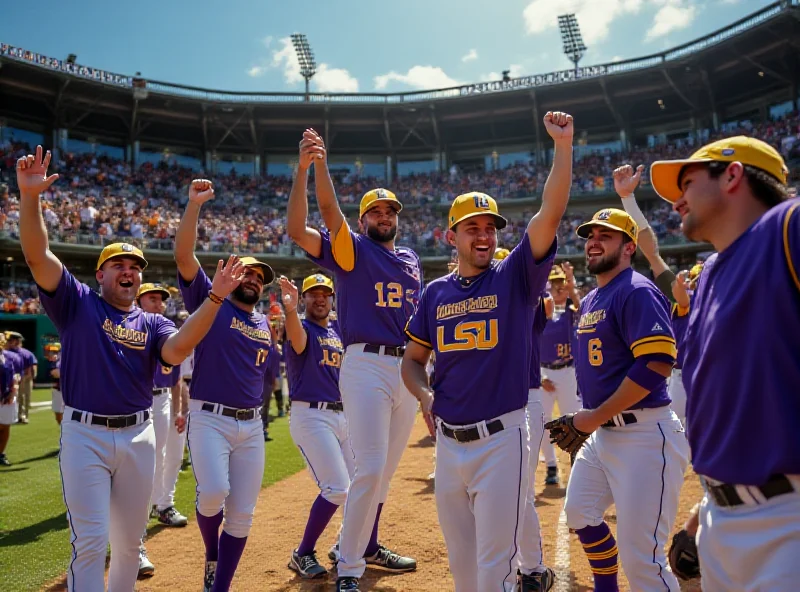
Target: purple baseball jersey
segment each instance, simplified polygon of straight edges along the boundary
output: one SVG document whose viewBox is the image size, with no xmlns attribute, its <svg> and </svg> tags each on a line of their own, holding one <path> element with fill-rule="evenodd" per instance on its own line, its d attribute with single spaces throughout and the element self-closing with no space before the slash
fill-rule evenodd
<svg viewBox="0 0 800 592">
<path fill-rule="evenodd" d="M 541 362 L 547 364 L 560 364 L 572 360 L 572 342 L 575 331 L 575 321 L 577 317 L 577 312 L 571 299 L 567 299 L 564 311 L 554 311 L 552 318 L 548 320 L 542 335 L 541 346 Z"/>
<path fill-rule="evenodd" d="M 250 313 L 239 308 L 226 298 L 223 302 L 209 332 L 196 347 L 190 392 L 190 398 L 220 404 L 239 409 L 261 407 L 264 378 L 272 345 L 270 325 L 266 315 L 255 311 Z M 178 274 L 179 287 L 187 310 L 191 313 L 200 308 L 213 284 L 201 267 L 194 279 L 188 283 Z"/>
<path fill-rule="evenodd" d="M 274 342 L 270 347 L 267 359 L 267 367 L 264 376 L 262 397 L 266 397 L 273 393 L 276 378 L 279 375 L 282 352 Z"/>
<path fill-rule="evenodd" d="M 18 347 L 10 350 L 17 354 L 23 361 L 23 370 L 26 370 L 32 367 L 38 363 L 36 356 L 29 350 L 23 347 Z"/>
<path fill-rule="evenodd" d="M 9 396 L 13 385 L 14 376 L 16 372 L 15 370 L 14 363 L 4 350 L 0 355 L 2 355 L 2 363 L 0 363 L 0 399 L 4 399 Z"/>
<path fill-rule="evenodd" d="M 416 308 L 422 290 L 422 267 L 418 256 L 412 249 L 397 246 L 393 252 L 364 235 L 350 232 L 354 245 L 355 261 L 351 271 L 345 271 L 333 256 L 329 231 L 322 230 L 322 256 L 318 258 L 309 255 L 309 259 L 333 273 L 335 277 L 337 314 L 342 331 L 342 339 L 344 348 L 355 343 L 366 343 L 378 345 L 400 346 L 406 342 L 404 331 L 407 321 Z"/>
<path fill-rule="evenodd" d="M 579 388 L 584 408 L 595 409 L 613 395 L 626 377 L 637 357 L 647 354 L 663 354 L 675 358 L 676 348 L 670 322 L 670 307 L 667 299 L 650 280 L 629 267 L 621 272 L 605 286 L 592 290 L 581 303 L 577 351 L 573 351 Z M 631 409 L 662 407 L 670 403 L 665 379 L 642 400 L 634 404 Z"/>
<path fill-rule="evenodd" d="M 287 374 L 292 400 L 311 402 L 337 402 L 341 400 L 338 384 L 341 362 L 343 354 L 343 345 L 337 321 L 329 321 L 325 328 L 307 319 L 303 319 L 302 324 L 307 333 L 307 344 L 302 354 L 297 354 L 292 347 L 290 340 L 285 343 Z"/>
<path fill-rule="evenodd" d="M 15 373 L 21 376 L 24 372 L 25 366 L 25 362 L 21 355 L 17 352 L 13 350 L 9 349 L 5 349 L 4 353 L 8 359 L 10 359 L 12 367 Z"/>
<path fill-rule="evenodd" d="M 671 321 L 677 347 L 677 352 L 675 368 L 679 369 L 683 369 L 683 362 L 685 355 L 684 345 L 689 319 L 689 314 L 693 297 L 690 293 L 690 305 L 688 309 L 684 310 L 676 303 L 672 304 L 671 313 Z"/>
<path fill-rule="evenodd" d="M 537 389 L 541 387 L 540 349 L 541 337 L 546 325 L 548 321 L 545 310 L 544 299 L 549 294 L 544 294 L 539 300 L 537 309 L 534 315 L 534 322 L 532 338 L 532 345 L 529 378 L 529 389 Z"/>
<path fill-rule="evenodd" d="M 58 369 L 60 372 L 60 360 L 61 359 L 49 362 L 49 369 L 51 373 L 54 369 Z M 60 391 L 60 378 L 52 377 L 52 374 L 49 374 L 53 380 L 53 384 L 52 388 Z"/>
<path fill-rule="evenodd" d="M 705 263 L 692 304 L 684 349 L 683 381 L 687 392 L 687 419 L 694 470 L 699 474 L 727 483 L 762 486 L 774 474 L 800 474 L 800 431 L 797 426 L 800 415 L 800 217 L 800 199 L 793 199 L 769 210 L 723 252 L 711 256 Z"/>
<path fill-rule="evenodd" d="M 180 378 L 180 366 L 167 367 L 169 366 L 163 366 L 159 361 L 156 371 L 154 375 L 153 388 L 170 388 L 177 384 Z"/>
<path fill-rule="evenodd" d="M 541 309 L 539 303 L 555 254 L 558 243 L 554 240 L 549 252 L 540 262 L 534 259 L 527 234 L 505 259 L 493 262 L 491 267 L 475 277 L 462 282 L 452 273 L 430 283 L 424 292 L 416 313 L 411 317 L 406 332 L 412 340 L 434 350 L 436 362 L 432 387 L 434 391 L 433 413 L 449 424 L 463 425 L 491 419 L 526 406 L 527 402 L 534 343 L 533 331 L 535 316 Z"/>
<path fill-rule="evenodd" d="M 40 300 L 44 309 L 58 330 L 62 346 L 61 357 L 61 390 L 65 405 L 84 411 L 102 415 L 120 415 L 131 414 L 149 408 L 152 404 L 152 380 L 160 355 L 161 348 L 168 337 L 176 331 L 174 323 L 162 315 L 147 313 L 136 307 L 129 311 L 122 311 L 108 303 L 86 285 L 79 282 L 64 267 L 59 284 L 52 293 L 39 287 Z"/>
</svg>

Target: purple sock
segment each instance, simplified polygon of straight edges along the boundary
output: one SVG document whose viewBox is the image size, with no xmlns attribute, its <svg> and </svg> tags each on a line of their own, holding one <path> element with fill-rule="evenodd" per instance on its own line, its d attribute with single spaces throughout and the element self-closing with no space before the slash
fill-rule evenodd
<svg viewBox="0 0 800 592">
<path fill-rule="evenodd" d="M 206 553 L 206 561 L 217 561 L 218 557 L 218 550 L 219 532 L 220 526 L 223 520 L 223 512 L 222 509 L 219 513 L 213 516 L 205 516 L 196 510 L 196 516 L 199 528 L 205 545 Z"/>
<path fill-rule="evenodd" d="M 378 505 L 375 521 L 369 542 L 365 551 L 364 556 L 367 557 L 375 555 L 379 549 L 378 542 L 378 527 L 381 514 L 383 506 L 383 502 Z"/>
<path fill-rule="evenodd" d="M 594 592 L 619 592 L 617 579 L 618 571 L 618 552 L 616 542 L 607 524 L 603 522 L 597 526 L 588 526 L 576 531 L 589 561 L 594 578 Z"/>
<path fill-rule="evenodd" d="M 338 506 L 328 501 L 320 493 L 312 505 L 303 538 L 297 550 L 298 555 L 302 556 L 307 554 L 314 550 L 318 539 L 329 523 L 338 508 Z"/>
<path fill-rule="evenodd" d="M 247 537 L 239 538 L 231 536 L 223 530 L 219 540 L 219 557 L 213 586 L 211 592 L 228 592 L 237 567 L 245 547 L 247 541 Z"/>
</svg>

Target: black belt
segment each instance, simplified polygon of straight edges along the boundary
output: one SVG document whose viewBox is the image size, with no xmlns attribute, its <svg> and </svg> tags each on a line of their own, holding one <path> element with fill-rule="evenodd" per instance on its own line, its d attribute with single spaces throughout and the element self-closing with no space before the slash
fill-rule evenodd
<svg viewBox="0 0 800 592">
<path fill-rule="evenodd" d="M 188 385 L 190 385 L 191 381 L 191 378 L 183 378 L 183 381 Z"/>
<path fill-rule="evenodd" d="M 239 421 L 246 421 L 254 419 L 258 417 L 259 409 L 255 408 L 243 409 L 239 409 L 225 406 L 220 404 L 208 403 L 204 403 L 202 407 L 203 411 L 214 413 L 233 418 Z"/>
<path fill-rule="evenodd" d="M 748 502 L 742 499 L 736 489 L 735 485 L 724 483 L 717 485 L 710 484 L 707 479 L 701 476 L 701 481 L 704 485 L 709 495 L 717 506 L 728 507 L 742 505 Z M 793 483 L 783 474 L 773 475 L 763 486 L 743 486 L 749 489 L 754 489 L 759 491 L 764 497 L 767 500 L 777 496 L 797 491 Z M 762 501 L 757 499 L 757 504 Z"/>
<path fill-rule="evenodd" d="M 616 416 L 604 423 L 601 427 L 620 427 L 623 425 L 627 425 L 637 423 L 637 419 L 635 414 L 631 413 L 623 413 Z"/>
<path fill-rule="evenodd" d="M 338 412 L 343 412 L 343 402 L 310 402 L 309 407 L 313 409 L 325 409 Z"/>
<path fill-rule="evenodd" d="M 94 425 L 98 425 L 113 429 L 119 429 L 133 426 L 148 420 L 150 416 L 150 410 L 145 410 L 142 412 L 142 418 L 139 422 L 139 414 L 135 413 L 130 415 L 120 416 L 107 416 L 92 414 L 91 421 L 85 422 Z M 71 417 L 72 421 L 83 422 L 84 412 L 73 410 Z"/>
<path fill-rule="evenodd" d="M 480 432 L 477 426 L 461 429 L 453 429 L 449 428 L 442 422 L 441 430 L 444 435 L 461 443 L 471 442 L 481 438 Z M 501 431 L 504 429 L 502 421 L 498 419 L 485 424 L 490 436 Z"/>
<path fill-rule="evenodd" d="M 402 357 L 405 350 L 405 346 L 385 346 L 369 344 L 365 344 L 363 351 L 366 353 L 381 354 L 388 355 L 398 357 Z M 383 348 L 383 352 L 381 352 L 381 348 Z"/>
<path fill-rule="evenodd" d="M 541 367 L 552 370 L 556 370 L 564 368 L 571 367 L 574 365 L 574 359 L 569 359 L 571 360 L 562 361 L 551 363 L 542 363 Z"/>
<path fill-rule="evenodd" d="M 164 387 L 162 388 L 153 388 L 152 390 L 152 394 L 155 395 L 159 395 L 168 393 L 171 389 L 168 387 Z"/>
</svg>

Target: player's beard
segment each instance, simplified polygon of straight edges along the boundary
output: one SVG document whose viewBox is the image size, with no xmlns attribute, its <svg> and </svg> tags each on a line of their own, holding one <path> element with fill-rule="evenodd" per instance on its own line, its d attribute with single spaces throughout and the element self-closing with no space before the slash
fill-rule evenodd
<svg viewBox="0 0 800 592">
<path fill-rule="evenodd" d="M 587 268 L 590 273 L 594 275 L 599 275 L 611 271 L 619 264 L 624 246 L 625 243 L 621 243 L 619 247 L 615 252 L 605 255 L 593 263 L 589 263 L 587 258 Z"/>
<path fill-rule="evenodd" d="M 393 226 L 383 231 L 378 225 L 367 225 L 367 236 L 373 240 L 380 243 L 385 243 L 393 241 L 395 239 L 397 232 L 397 227 Z"/>
<path fill-rule="evenodd" d="M 235 299 L 243 304 L 252 305 L 256 304 L 259 300 L 261 295 L 257 290 L 249 287 L 246 288 L 242 283 L 233 292 L 232 294 Z"/>
</svg>

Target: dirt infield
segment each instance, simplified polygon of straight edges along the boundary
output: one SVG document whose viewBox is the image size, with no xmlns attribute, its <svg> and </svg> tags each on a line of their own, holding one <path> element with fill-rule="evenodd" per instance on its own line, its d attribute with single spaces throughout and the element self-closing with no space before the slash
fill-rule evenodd
<svg viewBox="0 0 800 592">
<path fill-rule="evenodd" d="M 380 540 L 396 551 L 415 557 L 419 565 L 418 571 L 408 574 L 394 575 L 368 570 L 362 581 L 362 590 L 392 592 L 453 590 L 453 583 L 449 573 L 445 546 L 437 521 L 432 480 L 427 479 L 433 467 L 432 446 L 423 421 L 418 417 L 408 448 L 393 481 L 389 498 L 382 515 Z M 256 510 L 253 529 L 232 587 L 234 591 L 314 592 L 334 589 L 335 571 L 326 580 L 312 583 L 298 579 L 287 567 L 289 555 L 302 536 L 308 512 L 317 492 L 308 474 L 304 471 L 262 491 Z M 560 487 L 545 487 L 543 464 L 537 474 L 538 509 L 542 525 L 545 563 L 556 569 L 558 579 L 554 591 L 592 591 L 592 576 L 577 537 L 568 533 L 564 523 L 559 524 L 565 490 Z M 203 546 L 195 521 L 185 529 L 162 529 L 151 536 L 147 543 L 149 556 L 156 566 L 155 576 L 138 583 L 137 591 L 198 592 L 202 586 Z M 683 489 L 677 525 L 682 524 L 701 492 L 697 478 L 689 472 Z M 339 511 L 318 545 L 318 556 L 328 567 L 327 552 L 336 535 L 341 519 Z M 560 455 L 562 482 L 569 473 L 568 458 Z M 611 528 L 615 529 L 614 507 L 607 515 Z M 621 590 L 629 590 L 625 577 L 620 575 Z M 699 590 L 699 584 L 682 587 L 686 591 Z"/>
</svg>

